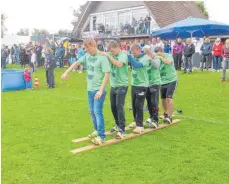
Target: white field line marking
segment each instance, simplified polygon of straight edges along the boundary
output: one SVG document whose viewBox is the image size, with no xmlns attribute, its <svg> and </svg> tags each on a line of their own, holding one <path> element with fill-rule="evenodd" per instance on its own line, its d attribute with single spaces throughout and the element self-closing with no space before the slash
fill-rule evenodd
<svg viewBox="0 0 229 184">
<path fill-rule="evenodd" d="M 196 120 L 205 122 L 210 123 L 218 124 L 222 124 L 226 125 L 228 123 L 216 120 L 208 120 L 199 118 L 192 116 L 188 116 L 178 115 L 174 115 L 176 116 L 186 118 L 192 120 Z M 229 126 L 229 121 L 228 124 Z"/>
</svg>

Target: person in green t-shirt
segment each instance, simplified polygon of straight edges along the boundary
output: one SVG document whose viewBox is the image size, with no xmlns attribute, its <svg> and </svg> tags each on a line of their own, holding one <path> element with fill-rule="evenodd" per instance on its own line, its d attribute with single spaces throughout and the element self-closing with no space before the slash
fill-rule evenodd
<svg viewBox="0 0 229 184">
<path fill-rule="evenodd" d="M 154 55 L 152 53 L 150 49 L 150 47 L 145 46 L 143 49 L 144 53 L 148 55 L 151 59 L 150 65 L 148 70 L 149 84 L 149 85 L 146 96 L 147 104 L 150 117 L 150 118 L 147 119 L 146 123 L 148 123 L 150 128 L 157 128 L 159 119 L 158 116 L 159 100 L 159 96 L 161 81 L 160 73 L 159 69 L 161 61 L 159 60 L 161 59 L 154 59 Z"/>
<path fill-rule="evenodd" d="M 143 112 L 144 102 L 149 84 L 149 79 L 147 70 L 150 65 L 151 58 L 150 58 L 141 51 L 141 47 L 139 44 L 135 43 L 131 45 L 131 53 L 134 55 L 128 55 L 129 62 L 130 62 L 133 68 L 132 71 L 132 88 L 131 93 L 132 101 L 132 105 L 134 120 L 136 122 L 134 122 L 128 126 L 132 128 L 136 126 L 136 128 L 132 131 L 135 133 L 140 134 L 144 132 L 143 121 Z"/>
<path fill-rule="evenodd" d="M 108 49 L 110 53 L 102 52 L 100 52 L 100 54 L 108 57 L 110 61 L 111 68 L 110 85 L 111 83 L 110 100 L 112 113 L 115 120 L 116 126 L 111 129 L 110 132 L 118 132 L 116 136 L 117 139 L 122 139 L 126 136 L 125 127 L 125 118 L 124 105 L 129 83 L 128 80 L 128 58 L 126 53 L 121 51 L 119 45 L 115 40 L 111 40 L 108 44 Z"/>
<path fill-rule="evenodd" d="M 161 94 L 162 104 L 164 111 L 164 123 L 170 124 L 171 122 L 172 124 L 172 116 L 174 109 L 173 100 L 173 96 L 177 86 L 177 74 L 174 65 L 174 61 L 172 55 L 167 53 L 164 53 L 163 49 L 159 47 L 156 47 L 155 50 L 156 56 L 154 57 L 161 60 L 160 72 L 161 78 Z"/>
<path fill-rule="evenodd" d="M 107 57 L 105 56 L 100 55 L 98 50 L 97 49 L 95 40 L 91 38 L 88 39 L 83 42 L 87 53 L 76 62 L 71 65 L 62 75 L 62 79 L 67 79 L 68 75 L 69 72 L 75 69 L 81 64 L 86 64 L 87 68 L 87 87 L 88 95 L 89 111 L 93 122 L 94 128 L 95 131 L 91 134 L 88 136 L 91 138 L 95 138 L 91 141 L 97 145 L 101 145 L 104 143 L 105 135 L 105 129 L 103 111 L 103 105 L 105 100 L 106 94 L 106 87 L 109 81 L 110 67 L 109 61 Z"/>
</svg>

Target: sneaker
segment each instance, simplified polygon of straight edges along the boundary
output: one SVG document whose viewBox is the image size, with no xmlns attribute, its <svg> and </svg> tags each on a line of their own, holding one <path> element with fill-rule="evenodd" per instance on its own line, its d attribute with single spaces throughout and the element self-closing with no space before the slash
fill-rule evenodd
<svg viewBox="0 0 229 184">
<path fill-rule="evenodd" d="M 158 122 L 152 122 L 149 124 L 149 128 L 155 129 L 159 127 Z"/>
<path fill-rule="evenodd" d="M 136 122 L 131 123 L 128 127 L 131 128 L 135 128 L 136 126 Z"/>
<path fill-rule="evenodd" d="M 120 130 L 118 126 L 117 125 L 113 127 L 110 131 L 111 133 L 118 132 L 120 131 L 118 130 Z"/>
<path fill-rule="evenodd" d="M 144 133 L 144 127 L 136 127 L 133 131 L 133 133 L 140 134 Z"/>
<path fill-rule="evenodd" d="M 149 117 L 146 121 L 146 123 L 150 124 L 151 123 L 152 123 L 151 117 L 150 119 Z"/>
<path fill-rule="evenodd" d="M 122 138 L 126 137 L 126 132 L 122 130 L 121 130 L 117 133 L 116 138 L 117 139 L 124 139 Z"/>
<path fill-rule="evenodd" d="M 93 143 L 96 145 L 100 145 L 104 144 L 105 140 L 98 136 L 91 140 L 92 142 Z"/>
<path fill-rule="evenodd" d="M 172 122 L 172 118 L 168 117 L 164 119 L 164 123 L 167 124 L 171 124 Z"/>
<path fill-rule="evenodd" d="M 184 72 L 181 74 L 186 74 L 188 72 Z"/>
<path fill-rule="evenodd" d="M 98 136 L 98 132 L 96 131 L 95 131 L 88 135 L 89 138 L 93 138 Z"/>
<path fill-rule="evenodd" d="M 222 77 L 221 82 L 224 82 L 225 80 L 225 78 L 223 78 Z"/>
<path fill-rule="evenodd" d="M 164 115 L 159 116 L 160 119 L 164 119 L 168 117 L 168 114 L 166 113 L 162 114 Z"/>
</svg>

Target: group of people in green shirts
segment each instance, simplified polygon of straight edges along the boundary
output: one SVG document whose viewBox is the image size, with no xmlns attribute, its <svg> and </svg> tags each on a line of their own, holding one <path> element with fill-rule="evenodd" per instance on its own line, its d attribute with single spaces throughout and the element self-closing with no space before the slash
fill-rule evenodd
<svg viewBox="0 0 229 184">
<path fill-rule="evenodd" d="M 136 128 L 132 131 L 137 134 L 141 134 L 144 132 L 143 119 L 143 114 L 144 102 L 146 98 L 150 117 L 146 122 L 150 128 L 157 128 L 159 119 L 158 117 L 159 93 L 161 92 L 162 105 L 164 110 L 164 123 L 168 124 L 172 123 L 173 103 L 173 97 L 177 84 L 177 76 L 172 55 L 164 53 L 163 49 L 159 47 L 156 47 L 153 55 L 149 48 L 144 48 L 144 52 L 139 44 L 135 43 L 131 45 L 131 55 L 126 52 L 121 50 L 118 43 L 112 39 L 108 45 L 108 52 L 103 52 L 98 50 L 94 39 L 90 38 L 84 41 L 84 45 L 87 53 L 76 62 L 71 65 L 62 75 L 62 79 L 67 79 L 69 73 L 80 65 L 86 64 L 87 68 L 87 85 L 89 109 L 90 114 L 94 127 L 94 131 L 89 136 L 94 144 L 101 145 L 105 142 L 105 129 L 103 111 L 103 107 L 107 91 L 107 85 L 110 79 L 111 90 L 110 88 L 110 100 L 111 108 L 116 125 L 109 131 L 113 132 L 117 132 L 116 137 L 118 139 L 123 139 L 126 135 L 125 129 L 126 123 L 124 108 L 125 100 L 129 85 L 128 74 L 128 63 L 130 63 L 132 67 L 132 75 L 131 92 L 133 116 L 134 122 L 129 125 L 130 128 Z"/>
</svg>

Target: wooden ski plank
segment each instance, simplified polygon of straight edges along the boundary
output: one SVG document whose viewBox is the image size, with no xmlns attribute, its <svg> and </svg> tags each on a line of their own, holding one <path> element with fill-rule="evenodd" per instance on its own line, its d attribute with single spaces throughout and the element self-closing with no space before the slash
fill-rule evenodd
<svg viewBox="0 0 229 184">
<path fill-rule="evenodd" d="M 74 143 L 77 143 L 85 141 L 92 139 L 88 137 L 82 137 L 84 138 L 79 138 L 71 141 Z M 105 132 L 105 135 L 108 136 L 108 135 L 112 135 L 114 133 L 112 133 L 108 131 L 109 132 Z M 126 127 L 126 131 L 130 129 L 129 127 Z"/>
<path fill-rule="evenodd" d="M 118 140 L 120 139 L 111 139 L 105 142 L 103 145 L 99 146 L 95 145 L 91 145 L 87 146 L 72 150 L 71 152 L 74 154 L 75 154 L 86 151 L 94 149 L 101 147 L 107 146 L 113 144 L 120 142 L 124 140 L 132 138 L 146 134 L 150 132 L 158 130 L 178 123 L 182 120 L 177 119 L 175 120 L 174 120 L 172 124 L 161 124 L 158 128 L 154 129 L 149 129 L 151 128 L 145 129 L 143 134 L 138 134 L 132 133 L 128 134 L 125 138 Z"/>
</svg>

